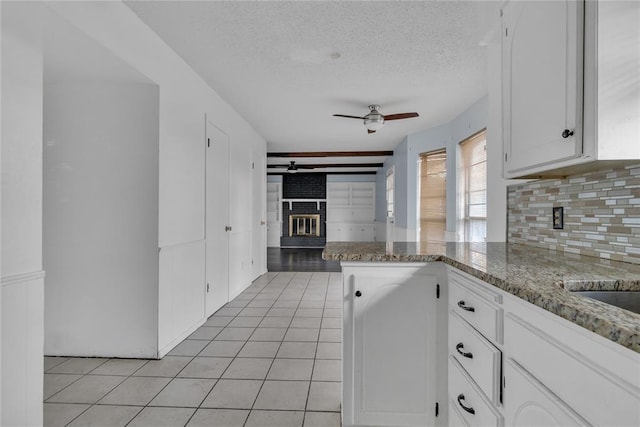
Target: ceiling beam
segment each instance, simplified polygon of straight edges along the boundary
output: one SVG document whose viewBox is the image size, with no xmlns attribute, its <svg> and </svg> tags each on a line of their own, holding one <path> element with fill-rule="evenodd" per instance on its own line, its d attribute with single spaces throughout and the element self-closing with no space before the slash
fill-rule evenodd
<svg viewBox="0 0 640 427">
<path fill-rule="evenodd" d="M 350 151 L 328 152 L 268 152 L 266 157 L 293 158 L 316 157 L 357 157 L 372 156 L 376 157 L 383 156 L 393 156 L 393 150 L 389 151 Z"/>
<path fill-rule="evenodd" d="M 317 164 L 296 164 L 295 167 L 299 169 L 322 168 L 374 168 L 383 167 L 385 163 L 321 163 Z M 287 168 L 291 166 L 291 164 L 271 164 L 266 166 L 269 168 Z"/>
<path fill-rule="evenodd" d="M 298 170 L 298 174 L 302 173 L 303 174 L 312 174 L 335 175 L 374 175 L 378 172 L 372 171 L 348 171 L 326 172 L 309 172 Z M 268 172 L 267 175 L 287 175 L 290 173 L 286 171 L 280 172 Z"/>
</svg>

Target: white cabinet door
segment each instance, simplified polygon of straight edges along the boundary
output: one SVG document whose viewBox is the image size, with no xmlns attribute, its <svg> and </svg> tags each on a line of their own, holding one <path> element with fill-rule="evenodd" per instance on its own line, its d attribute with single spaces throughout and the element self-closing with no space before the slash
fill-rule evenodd
<svg viewBox="0 0 640 427">
<path fill-rule="evenodd" d="M 280 247 L 280 241 L 282 225 L 281 221 L 282 199 L 281 183 L 277 182 L 275 183 L 267 183 L 267 192 L 266 196 L 267 204 L 267 247 Z"/>
<path fill-rule="evenodd" d="M 382 277 L 371 270 L 371 274 L 354 275 L 352 293 L 353 309 L 350 323 L 353 340 L 353 363 L 346 371 L 353 371 L 353 419 L 355 425 L 397 426 L 402 425 L 434 425 L 435 419 L 436 385 L 436 295 L 437 275 Z"/>
<path fill-rule="evenodd" d="M 577 157 L 582 154 L 582 139 L 583 21 L 584 1 L 567 0 L 539 2 L 533 1 L 510 1 L 503 10 L 502 49 L 503 83 L 503 139 L 505 155 L 505 177 L 522 176 L 524 171 L 538 167 L 547 167 L 557 162 Z"/>
<path fill-rule="evenodd" d="M 586 426 L 590 424 L 578 415 L 561 400 L 510 358 L 505 364 L 505 377 L 507 381 L 505 391 L 505 411 L 506 425 L 512 427 L 527 427 L 540 426 L 551 427 Z"/>
</svg>

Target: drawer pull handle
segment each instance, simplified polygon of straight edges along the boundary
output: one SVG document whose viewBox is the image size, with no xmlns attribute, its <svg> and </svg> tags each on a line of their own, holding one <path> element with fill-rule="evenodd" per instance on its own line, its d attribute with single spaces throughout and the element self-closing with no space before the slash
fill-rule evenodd
<svg viewBox="0 0 640 427">
<path fill-rule="evenodd" d="M 457 304 L 460 308 L 466 311 L 473 312 L 475 312 L 475 308 L 473 307 L 466 306 L 464 301 L 460 300 Z"/>
<path fill-rule="evenodd" d="M 458 353 L 464 357 L 469 358 L 473 358 L 473 356 L 471 352 L 465 352 L 461 350 L 465 347 L 464 346 L 463 343 L 459 343 L 456 345 L 456 349 Z"/>
<path fill-rule="evenodd" d="M 465 396 L 463 394 L 459 394 L 457 398 L 457 401 L 460 406 L 463 409 L 467 412 L 471 414 L 475 414 L 475 410 L 471 407 L 468 407 L 463 404 L 462 401 L 465 400 Z"/>
</svg>

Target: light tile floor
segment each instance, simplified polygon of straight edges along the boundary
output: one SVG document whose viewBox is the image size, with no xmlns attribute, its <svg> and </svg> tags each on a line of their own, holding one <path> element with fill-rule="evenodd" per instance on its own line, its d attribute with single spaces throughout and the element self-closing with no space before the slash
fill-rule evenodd
<svg viewBox="0 0 640 427">
<path fill-rule="evenodd" d="M 341 392 L 341 319 L 342 289 L 340 273 L 278 272 L 263 275 L 241 294 L 218 311 L 202 326 L 160 360 L 45 357 L 44 394 L 44 426 L 216 426 L 263 427 L 314 426 L 329 427 L 340 426 Z"/>
</svg>

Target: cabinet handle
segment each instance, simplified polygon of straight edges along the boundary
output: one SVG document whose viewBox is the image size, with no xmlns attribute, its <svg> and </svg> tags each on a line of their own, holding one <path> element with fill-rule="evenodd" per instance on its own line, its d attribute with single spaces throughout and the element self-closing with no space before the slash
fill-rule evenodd
<svg viewBox="0 0 640 427">
<path fill-rule="evenodd" d="M 566 139 L 567 138 L 570 136 L 574 135 L 574 131 L 567 129 L 565 129 L 562 133 L 562 137 Z"/>
<path fill-rule="evenodd" d="M 356 298 L 357 297 L 361 297 L 362 295 L 361 291 L 357 290 L 355 293 Z"/>
<path fill-rule="evenodd" d="M 468 407 L 463 404 L 462 401 L 465 400 L 465 396 L 463 394 L 459 394 L 457 398 L 457 401 L 460 406 L 463 409 L 467 412 L 471 414 L 475 414 L 475 410 L 471 407 Z"/>
<path fill-rule="evenodd" d="M 457 304 L 460 308 L 466 311 L 473 312 L 475 312 L 475 308 L 474 307 L 470 307 L 466 306 L 464 301 L 460 300 Z"/>
<path fill-rule="evenodd" d="M 465 352 L 461 350 L 465 347 L 464 346 L 463 343 L 459 343 L 456 345 L 456 349 L 458 353 L 464 357 L 469 358 L 473 358 L 473 356 L 471 352 Z"/>
</svg>

